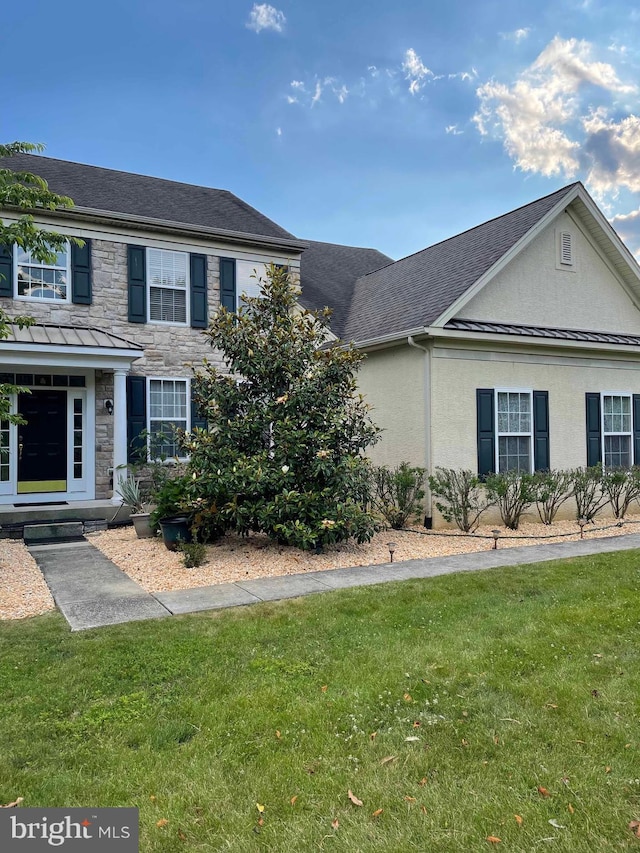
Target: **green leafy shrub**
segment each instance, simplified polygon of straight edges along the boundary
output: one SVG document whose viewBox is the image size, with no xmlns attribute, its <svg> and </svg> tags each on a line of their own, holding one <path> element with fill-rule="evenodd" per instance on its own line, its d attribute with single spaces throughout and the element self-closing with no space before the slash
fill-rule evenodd
<svg viewBox="0 0 640 853">
<path fill-rule="evenodd" d="M 382 516 L 390 527 L 394 529 L 402 529 L 410 519 L 415 519 L 419 517 L 423 508 L 422 502 L 425 495 L 424 485 L 425 469 L 420 467 L 411 467 L 407 462 L 403 462 L 398 466 L 392 469 L 386 466 L 374 466 L 371 471 L 372 485 L 372 505 Z"/>
<path fill-rule="evenodd" d="M 494 503 L 488 496 L 478 476 L 469 470 L 461 470 L 441 468 L 436 468 L 436 474 L 429 477 L 429 483 L 432 494 L 437 498 L 436 507 L 447 522 L 454 522 L 461 531 L 472 532 L 477 529 L 481 515 Z"/>
<path fill-rule="evenodd" d="M 602 492 L 611 505 L 615 519 L 623 519 L 631 503 L 640 497 L 640 468 L 635 466 L 630 470 L 619 468 L 608 469 L 602 474 L 601 485 Z"/>
<path fill-rule="evenodd" d="M 533 475 L 533 487 L 536 506 L 541 522 L 546 525 L 552 524 L 560 508 L 573 494 L 573 479 L 570 471 L 549 470 L 537 472 Z"/>
<path fill-rule="evenodd" d="M 513 471 L 489 475 L 486 479 L 487 495 L 497 506 L 503 522 L 507 528 L 517 530 L 522 516 L 526 510 L 535 501 L 534 475 Z"/>
<path fill-rule="evenodd" d="M 192 514 L 194 534 L 203 542 L 230 529 L 242 535 L 261 530 L 279 543 L 309 549 L 351 538 L 359 542 L 368 541 L 376 530 L 376 519 L 366 509 L 369 503 L 369 464 L 362 452 L 377 440 L 378 430 L 369 418 L 367 405 L 357 391 L 355 374 L 363 356 L 352 347 L 327 343 L 329 311 L 315 312 L 300 309 L 297 299 L 299 291 L 285 268 L 270 264 L 259 297 L 246 297 L 237 314 L 220 308 L 205 335 L 226 362 L 224 371 L 205 361 L 192 380 L 198 411 L 208 421 L 209 429 L 196 429 L 181 438 L 182 449 L 190 458 L 186 485 L 187 503 Z"/>
<path fill-rule="evenodd" d="M 602 493 L 602 482 L 603 474 L 601 466 L 597 465 L 591 467 L 574 469 L 571 474 L 574 495 L 576 503 L 576 519 L 582 518 L 588 521 L 592 521 L 594 517 L 608 502 L 608 497 Z"/>
<path fill-rule="evenodd" d="M 161 520 L 171 517 L 184 515 L 191 519 L 193 512 L 188 499 L 188 475 L 184 474 L 166 480 L 154 495 L 155 507 L 150 517 L 150 523 L 153 530 L 157 532 Z"/>
<path fill-rule="evenodd" d="M 205 561 L 206 555 L 206 546 L 200 542 L 180 542 L 177 549 L 182 553 L 184 566 L 187 568 L 194 568 L 200 566 Z"/>
</svg>

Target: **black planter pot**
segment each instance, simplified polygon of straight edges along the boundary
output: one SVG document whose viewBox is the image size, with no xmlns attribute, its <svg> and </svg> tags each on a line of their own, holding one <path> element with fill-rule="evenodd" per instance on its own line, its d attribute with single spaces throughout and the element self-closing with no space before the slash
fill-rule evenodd
<svg viewBox="0 0 640 853">
<path fill-rule="evenodd" d="M 176 516 L 163 519 L 159 522 L 165 547 L 169 550 L 176 551 L 180 542 L 189 543 L 192 541 L 192 537 L 187 517 L 181 516 Z"/>
</svg>

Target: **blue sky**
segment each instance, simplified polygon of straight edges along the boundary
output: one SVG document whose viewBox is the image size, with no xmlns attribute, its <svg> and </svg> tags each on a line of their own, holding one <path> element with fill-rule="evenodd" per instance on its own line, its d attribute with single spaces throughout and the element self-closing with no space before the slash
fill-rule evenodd
<svg viewBox="0 0 640 853">
<path fill-rule="evenodd" d="M 0 140 L 42 141 L 51 156 L 231 190 L 299 237 L 375 247 L 397 259 L 572 182 L 581 179 L 634 251 L 640 251 L 640 10 L 635 3 L 616 0 L 513 0 L 428 2 L 367 0 L 273 0 L 273 4 L 208 0 L 116 0 L 92 2 L 36 0 L 4 6 L 0 43 L 4 83 L 0 90 Z"/>
</svg>

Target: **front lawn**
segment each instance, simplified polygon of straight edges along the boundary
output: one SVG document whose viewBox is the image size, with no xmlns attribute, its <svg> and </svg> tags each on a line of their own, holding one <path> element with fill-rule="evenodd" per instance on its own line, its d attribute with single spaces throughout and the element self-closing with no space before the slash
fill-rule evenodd
<svg viewBox="0 0 640 853">
<path fill-rule="evenodd" d="M 625 553 L 356 589 L 244 609 L 139 623 L 71 635 L 59 614 L 0 625 L 0 804 L 24 796 L 24 806 L 140 806 L 142 851 L 390 851 L 552 850 L 561 853 L 640 848 L 627 824 L 640 816 L 639 708 L 640 704 L 639 553 Z"/>
</svg>

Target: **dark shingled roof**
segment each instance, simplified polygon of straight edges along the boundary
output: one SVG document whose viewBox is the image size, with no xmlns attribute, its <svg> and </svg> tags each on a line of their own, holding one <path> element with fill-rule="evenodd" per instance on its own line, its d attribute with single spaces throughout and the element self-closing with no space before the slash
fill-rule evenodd
<svg viewBox="0 0 640 853">
<path fill-rule="evenodd" d="M 393 260 L 375 249 L 353 247 L 315 241 L 305 241 L 309 244 L 301 256 L 301 301 L 306 308 L 320 310 L 327 306 L 334 310 L 330 323 L 332 330 L 338 337 L 342 337 L 356 280 L 361 276 L 387 265 Z"/>
<path fill-rule="evenodd" d="M 461 296 L 543 217 L 575 187 L 574 183 L 540 199 L 361 277 L 356 282 L 347 320 L 343 327 L 343 337 L 348 340 L 363 341 L 394 333 L 399 333 L 430 325 Z"/>
<path fill-rule="evenodd" d="M 233 231 L 273 238 L 293 239 L 292 235 L 229 191 L 181 183 L 173 181 L 29 154 L 0 158 L 0 168 L 31 172 L 44 178 L 53 192 L 71 197 L 77 207 L 91 208 L 102 211 L 150 218 L 208 228 Z"/>
</svg>

